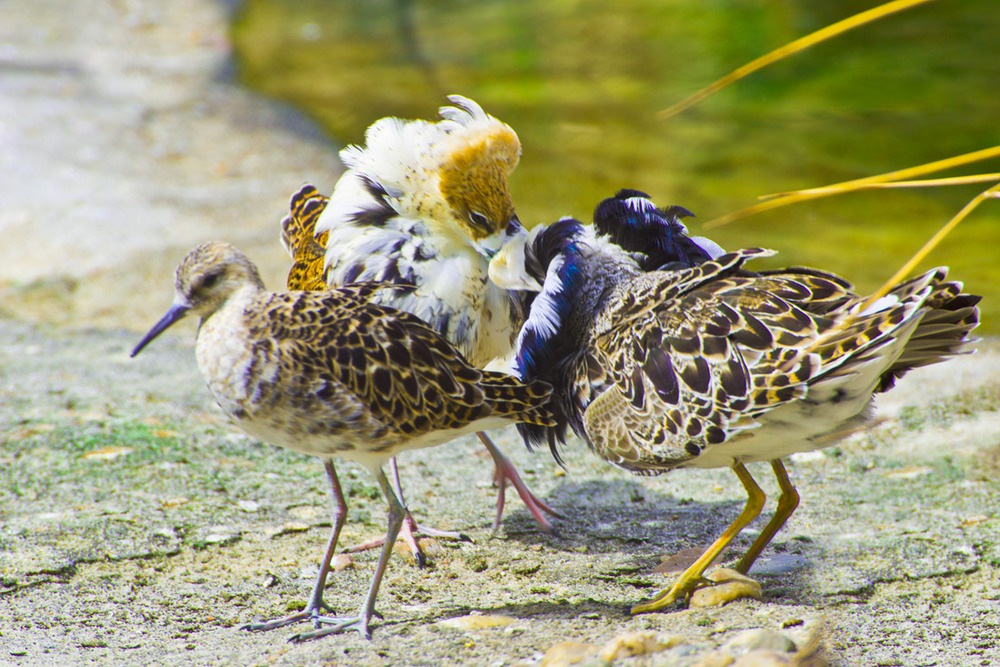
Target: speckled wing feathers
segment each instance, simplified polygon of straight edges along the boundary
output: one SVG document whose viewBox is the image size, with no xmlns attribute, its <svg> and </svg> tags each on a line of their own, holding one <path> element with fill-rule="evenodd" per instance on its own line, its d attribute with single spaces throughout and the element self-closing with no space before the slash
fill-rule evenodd
<svg viewBox="0 0 1000 667">
<path fill-rule="evenodd" d="M 593 347 L 617 390 L 600 393 L 584 413 L 585 432 L 603 457 L 638 472 L 656 473 L 691 461 L 713 446 L 737 439 L 778 414 L 795 418 L 811 404 L 845 402 L 844 413 L 851 417 L 863 411 L 873 392 L 886 389 L 905 371 L 964 351 L 970 342 L 968 335 L 978 322 L 977 297 L 961 294 L 961 284 L 945 282 L 946 270 L 935 270 L 898 286 L 875 307 L 859 313 L 864 300 L 851 292 L 847 283 L 833 275 L 807 270 L 753 274 L 740 270 L 744 260 L 764 253 L 755 250 L 732 253 L 690 269 L 664 274 L 652 273 L 630 280 L 614 294 L 596 322 Z M 827 412 L 837 415 L 837 407 L 827 407 Z"/>
<path fill-rule="evenodd" d="M 746 330 L 754 336 L 764 327 L 712 293 L 717 288 L 726 293 L 726 276 L 735 272 L 747 258 L 770 253 L 754 249 L 725 255 L 719 259 L 677 272 L 643 274 L 629 281 L 612 295 L 599 320 L 606 332 L 595 337 L 593 346 L 602 366 L 608 369 L 616 390 L 604 391 L 588 406 L 584 414 L 585 432 L 605 458 L 634 470 L 662 471 L 696 457 L 705 447 L 723 442 L 736 432 L 756 425 L 744 416 L 758 391 L 740 350 L 730 343 L 730 336 Z M 784 401 L 797 397 L 790 391 Z"/>
<path fill-rule="evenodd" d="M 283 408 L 290 416 L 302 410 L 309 418 L 301 420 L 329 433 L 359 430 L 374 440 L 384 439 L 388 450 L 400 436 L 411 438 L 439 430 L 458 429 L 486 417 L 507 417 L 551 424 L 541 404 L 551 390 L 544 383 L 522 384 L 508 376 L 483 372 L 469 365 L 456 350 L 416 317 L 369 303 L 376 291 L 397 286 L 359 284 L 323 293 L 308 292 L 267 294 L 260 306 L 246 313 L 250 338 L 261 343 L 253 352 L 263 363 L 277 363 L 283 377 L 295 377 L 299 391 L 289 393 L 285 386 L 273 398 L 287 403 Z M 265 381 L 255 390 L 260 405 L 267 405 L 270 388 Z M 345 410 L 346 404 L 339 397 L 356 400 L 358 405 Z"/>
</svg>

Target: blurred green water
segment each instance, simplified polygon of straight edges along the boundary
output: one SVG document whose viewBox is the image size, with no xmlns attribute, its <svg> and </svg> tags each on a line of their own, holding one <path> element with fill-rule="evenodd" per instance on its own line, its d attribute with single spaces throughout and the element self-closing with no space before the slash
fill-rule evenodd
<svg viewBox="0 0 1000 667">
<path fill-rule="evenodd" d="M 680 203 L 699 215 L 689 226 L 698 234 L 700 222 L 752 204 L 758 195 L 862 177 L 1000 144 L 1000 4 L 994 0 L 943 0 L 893 16 L 798 55 L 749 78 L 671 120 L 656 120 L 655 113 L 768 50 L 878 3 L 874 1 L 628 0 L 614 3 L 579 0 L 500 1 L 316 0 L 247 0 L 232 30 L 242 80 L 253 89 L 290 102 L 309 113 L 341 144 L 360 142 L 369 123 L 384 115 L 433 118 L 446 93 L 467 94 L 517 130 L 523 145 L 523 160 L 511 180 L 521 218 L 528 226 L 569 214 L 588 220 L 596 202 L 624 186 L 645 190 L 660 204 Z M 984 186 L 865 192 L 791 206 L 710 231 L 724 247 L 765 246 L 781 251 L 776 263 L 813 265 L 843 273 L 862 290 L 872 290 Z M 1000 201 L 987 202 L 937 249 L 926 265 L 948 264 L 969 289 L 986 295 L 984 332 L 1000 334 Z M 953 173 L 1000 171 L 999 159 Z M 326 190 L 333 184 L 332 175 L 317 173 L 314 180 Z"/>
</svg>

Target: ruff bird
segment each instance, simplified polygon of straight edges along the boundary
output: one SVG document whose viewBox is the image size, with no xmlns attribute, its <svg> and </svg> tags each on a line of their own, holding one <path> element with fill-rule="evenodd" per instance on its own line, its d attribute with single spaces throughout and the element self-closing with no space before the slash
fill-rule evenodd
<svg viewBox="0 0 1000 667">
<path fill-rule="evenodd" d="M 453 106 L 441 107 L 439 122 L 382 118 L 367 129 L 364 145 L 348 146 L 340 154 L 346 168 L 314 226 L 317 235 L 326 235 L 323 275 L 331 287 L 362 281 L 377 281 L 413 286 L 407 291 L 385 290 L 374 296 L 374 302 L 414 313 L 447 338 L 472 363 L 481 368 L 498 359 L 509 358 L 527 310 L 526 295 L 501 289 L 488 281 L 488 261 L 503 244 L 526 233 L 516 215 L 507 180 L 520 159 L 521 146 L 515 131 L 470 99 L 455 95 L 448 97 Z M 482 431 L 478 435 L 496 463 L 495 480 L 499 488 L 494 528 L 498 528 L 503 513 L 506 484 L 512 484 L 539 525 L 549 532 L 553 527 L 544 514 L 559 515 L 529 490 L 514 466 Z M 319 267 L 312 263 L 312 272 L 300 275 L 314 283 Z"/>
<path fill-rule="evenodd" d="M 702 575 L 726 547 L 760 512 L 766 498 L 745 466 L 751 462 L 769 461 L 780 487 L 777 511 L 734 568 L 745 574 L 798 505 L 799 497 L 781 461 L 786 455 L 823 448 L 873 418 L 872 395 L 889 389 L 905 372 L 970 350 L 970 332 L 978 325 L 980 297 L 962 292 L 962 283 L 946 280 L 947 269 L 939 268 L 897 285 L 885 296 L 869 304 L 842 278 L 819 270 L 795 268 L 754 273 L 743 268 L 745 261 L 774 254 L 760 249 L 738 250 L 693 263 L 677 255 L 656 260 L 682 269 L 643 272 L 635 256 L 592 228 L 567 217 L 513 242 L 493 257 L 489 275 L 499 286 L 538 292 L 516 345 L 515 370 L 524 381 L 541 379 L 554 386 L 552 405 L 558 426 L 518 425 L 529 447 L 546 442 L 558 459 L 557 445 L 571 428 L 603 459 L 639 475 L 654 475 L 682 467 L 731 467 L 749 495 L 743 512 L 672 585 L 650 601 L 632 607 L 633 614 L 663 609 L 708 583 Z"/>
<path fill-rule="evenodd" d="M 131 352 L 133 357 L 157 336 L 189 313 L 201 317 L 196 342 L 196 359 L 209 389 L 224 412 L 242 429 L 258 439 L 323 459 L 334 493 L 333 529 L 318 578 L 303 612 L 244 627 L 249 630 L 267 630 L 310 620 L 316 629 L 293 636 L 292 640 L 304 640 L 354 629 L 367 638 L 379 586 L 406 510 L 382 471 L 383 464 L 401 451 L 438 445 L 461 435 L 526 420 L 541 425 L 554 423 L 545 405 L 552 389 L 542 381 L 521 382 L 505 374 L 479 370 L 434 330 L 412 314 L 375 304 L 378 292 L 401 287 L 367 282 L 318 292 L 267 292 L 251 260 L 230 244 L 215 242 L 198 246 L 185 257 L 176 271 L 176 296 L 172 306 Z M 357 616 L 327 616 L 322 597 L 327 573 L 347 511 L 333 462 L 334 457 L 353 460 L 367 468 L 376 479 L 389 506 L 386 538 L 367 594 Z"/>
</svg>

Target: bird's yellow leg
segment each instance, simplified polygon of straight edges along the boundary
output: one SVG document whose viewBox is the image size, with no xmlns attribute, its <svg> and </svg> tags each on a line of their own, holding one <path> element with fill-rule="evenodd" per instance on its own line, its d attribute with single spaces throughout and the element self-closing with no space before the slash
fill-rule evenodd
<svg viewBox="0 0 1000 667">
<path fill-rule="evenodd" d="M 733 523 L 717 538 L 695 562 L 684 571 L 677 582 L 671 587 L 662 591 L 652 600 L 635 605 L 631 610 L 632 614 L 646 613 L 660 610 L 674 603 L 680 599 L 687 599 L 693 591 L 704 583 L 703 574 L 715 559 L 742 530 L 760 514 L 766 499 L 765 495 L 742 463 L 736 462 L 732 468 L 743 484 L 748 494 L 747 502 L 743 510 Z"/>
<path fill-rule="evenodd" d="M 780 459 L 775 459 L 770 462 L 780 488 L 781 494 L 778 500 L 776 511 L 761 533 L 741 559 L 734 569 L 744 574 L 748 572 L 765 547 L 770 543 L 774 536 L 783 526 L 796 509 L 799 503 L 799 495 L 789 478 L 787 472 Z"/>
</svg>

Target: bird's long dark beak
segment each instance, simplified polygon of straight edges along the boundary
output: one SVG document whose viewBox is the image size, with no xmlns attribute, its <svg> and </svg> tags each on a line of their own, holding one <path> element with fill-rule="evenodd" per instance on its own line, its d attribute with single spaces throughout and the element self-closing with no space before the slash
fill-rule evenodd
<svg viewBox="0 0 1000 667">
<path fill-rule="evenodd" d="M 190 309 L 188 305 L 184 304 L 174 303 L 167 312 L 149 331 L 132 351 L 129 357 L 134 357 L 148 344 L 160 334 L 173 324 L 181 319 L 187 314 Z"/>
</svg>

